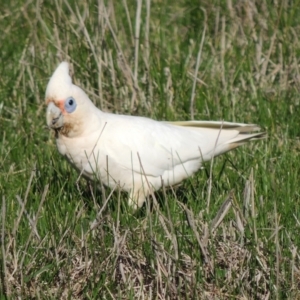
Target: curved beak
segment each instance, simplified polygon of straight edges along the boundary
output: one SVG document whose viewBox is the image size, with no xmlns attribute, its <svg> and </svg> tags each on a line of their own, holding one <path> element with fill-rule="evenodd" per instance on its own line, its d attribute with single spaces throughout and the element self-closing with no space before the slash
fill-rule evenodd
<svg viewBox="0 0 300 300">
<path fill-rule="evenodd" d="M 50 102 L 47 107 L 46 118 L 48 127 L 49 127 L 53 129 L 57 129 L 62 127 L 64 122 L 63 117 L 63 115 L 60 109 L 52 102 Z"/>
</svg>

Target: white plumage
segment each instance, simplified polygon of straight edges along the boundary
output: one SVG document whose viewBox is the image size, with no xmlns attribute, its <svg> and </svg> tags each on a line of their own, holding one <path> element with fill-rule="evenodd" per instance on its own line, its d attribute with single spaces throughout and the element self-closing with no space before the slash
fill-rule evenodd
<svg viewBox="0 0 300 300">
<path fill-rule="evenodd" d="M 47 125 L 55 131 L 57 145 L 59 152 L 63 155 L 86 177 L 93 180 L 101 180 L 103 184 L 112 188 L 118 186 L 129 193 L 129 204 L 135 207 L 141 207 L 151 190 L 158 190 L 163 185 L 167 186 L 177 184 L 197 171 L 201 166 L 201 162 L 209 160 L 214 157 L 237 147 L 251 140 L 265 137 L 263 133 L 250 133 L 259 129 L 256 125 L 239 123 L 199 121 L 179 122 L 161 122 L 146 118 L 105 113 L 98 109 L 91 101 L 82 89 L 74 85 L 69 74 L 69 66 L 67 62 L 62 62 L 55 71 L 48 84 L 46 92 L 47 116 Z"/>
</svg>

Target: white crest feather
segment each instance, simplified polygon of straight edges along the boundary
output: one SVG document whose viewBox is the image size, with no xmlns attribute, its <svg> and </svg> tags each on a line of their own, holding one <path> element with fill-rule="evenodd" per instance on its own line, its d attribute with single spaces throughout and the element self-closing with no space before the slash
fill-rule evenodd
<svg viewBox="0 0 300 300">
<path fill-rule="evenodd" d="M 48 98 L 59 99 L 63 99 L 69 96 L 70 90 L 72 87 L 72 80 L 69 74 L 69 64 L 66 62 L 61 62 L 53 74 L 47 86 L 46 93 L 46 99 Z"/>
</svg>

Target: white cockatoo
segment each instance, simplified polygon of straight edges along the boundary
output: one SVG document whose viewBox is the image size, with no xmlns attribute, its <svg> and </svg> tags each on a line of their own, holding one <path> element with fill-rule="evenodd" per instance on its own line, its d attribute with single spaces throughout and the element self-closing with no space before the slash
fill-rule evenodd
<svg viewBox="0 0 300 300">
<path fill-rule="evenodd" d="M 163 122 L 141 117 L 106 113 L 97 108 L 81 88 L 73 84 L 69 72 L 69 66 L 67 62 L 62 62 L 57 68 L 49 81 L 46 91 L 46 102 L 47 108 L 46 117 L 48 127 L 54 130 L 58 149 L 79 172 L 91 180 L 100 180 L 103 184 L 112 188 L 119 187 L 129 193 L 129 204 L 135 208 L 141 207 L 149 194 L 163 186 L 171 186 L 179 183 L 196 172 L 201 167 L 201 163 L 237 147 L 251 140 L 263 138 L 265 133 L 251 133 L 260 129 L 257 125 L 237 123 L 206 121 Z"/>
</svg>

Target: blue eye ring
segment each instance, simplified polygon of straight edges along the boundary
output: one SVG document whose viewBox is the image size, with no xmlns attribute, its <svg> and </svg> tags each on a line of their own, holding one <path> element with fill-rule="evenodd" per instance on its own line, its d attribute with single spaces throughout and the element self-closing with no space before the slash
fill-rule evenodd
<svg viewBox="0 0 300 300">
<path fill-rule="evenodd" d="M 69 113 L 71 113 L 75 111 L 77 106 L 75 99 L 72 97 L 68 97 L 65 101 L 65 102 L 64 106 L 66 111 Z"/>
</svg>

